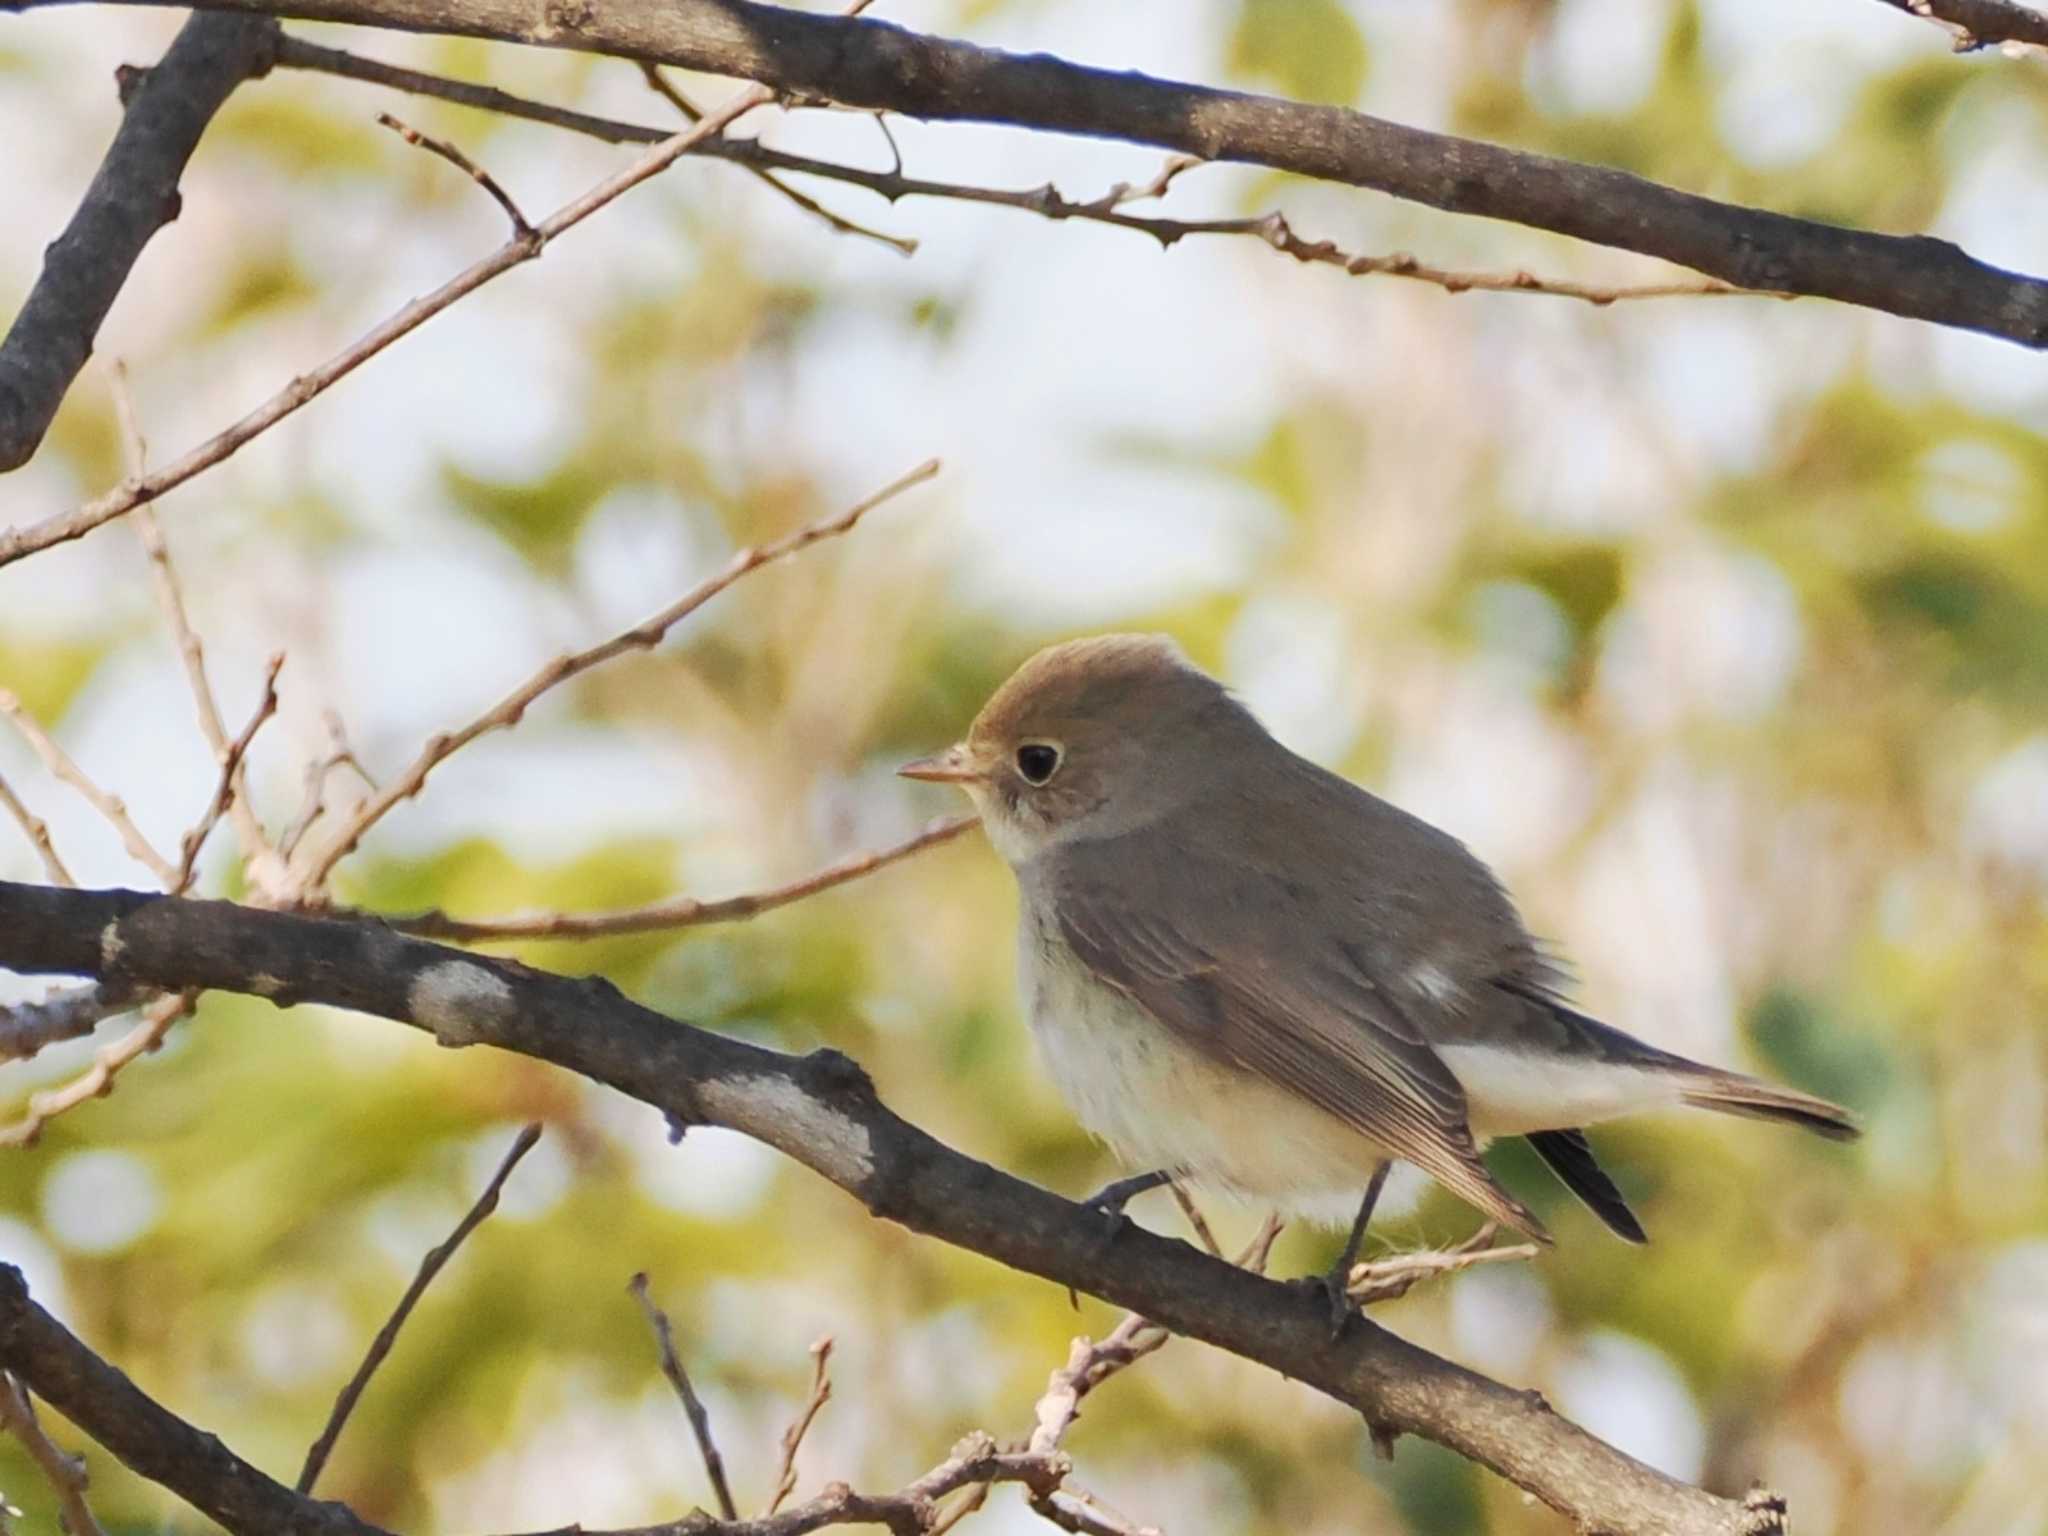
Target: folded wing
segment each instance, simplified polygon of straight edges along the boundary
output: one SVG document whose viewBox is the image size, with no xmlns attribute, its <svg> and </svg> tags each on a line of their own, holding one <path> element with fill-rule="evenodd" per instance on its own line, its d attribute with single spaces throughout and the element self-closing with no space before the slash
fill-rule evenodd
<svg viewBox="0 0 2048 1536">
<path fill-rule="evenodd" d="M 1460 1084 L 1387 990 L 1376 983 L 1356 945 L 1317 936 L 1348 932 L 1351 914 L 1310 911 L 1311 894 L 1299 885 L 1256 869 L 1182 858 L 1171 871 L 1147 876 L 1109 839 L 1061 847 L 1040 877 L 1051 882 L 1062 939 L 1099 980 L 1128 996 L 1181 1039 L 1211 1059 L 1262 1078 L 1325 1110 L 1390 1155 L 1412 1162 L 1485 1213 L 1542 1241 L 1550 1240 L 1539 1219 L 1495 1180 L 1477 1153 Z"/>
</svg>

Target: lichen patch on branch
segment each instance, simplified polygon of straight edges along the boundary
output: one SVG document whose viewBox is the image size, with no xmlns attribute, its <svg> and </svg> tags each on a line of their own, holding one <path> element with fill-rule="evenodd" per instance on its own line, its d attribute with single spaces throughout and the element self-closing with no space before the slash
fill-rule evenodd
<svg viewBox="0 0 2048 1536">
<path fill-rule="evenodd" d="M 448 961 L 428 967 L 415 978 L 407 993 L 408 1008 L 416 1022 L 428 1029 L 440 1044 L 452 1049 L 472 1045 L 491 1037 L 499 1029 L 514 1002 L 511 986 L 480 962 Z"/>
</svg>

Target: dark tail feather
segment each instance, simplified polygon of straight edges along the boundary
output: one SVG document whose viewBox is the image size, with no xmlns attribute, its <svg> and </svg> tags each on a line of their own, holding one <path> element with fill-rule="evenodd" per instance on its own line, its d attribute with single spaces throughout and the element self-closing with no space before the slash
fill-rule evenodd
<svg viewBox="0 0 2048 1536">
<path fill-rule="evenodd" d="M 1847 1110 L 1825 1099 L 1738 1074 L 1703 1069 L 1698 1077 L 1688 1077 L 1680 1092 L 1684 1104 L 1716 1111 L 1792 1123 L 1834 1140 L 1853 1140 L 1861 1135 L 1861 1128 Z"/>
<path fill-rule="evenodd" d="M 1526 1139 L 1564 1184 L 1618 1236 L 1637 1245 L 1648 1243 L 1647 1234 L 1619 1191 L 1597 1161 L 1583 1130 L 1566 1129 L 1532 1133 Z"/>
</svg>

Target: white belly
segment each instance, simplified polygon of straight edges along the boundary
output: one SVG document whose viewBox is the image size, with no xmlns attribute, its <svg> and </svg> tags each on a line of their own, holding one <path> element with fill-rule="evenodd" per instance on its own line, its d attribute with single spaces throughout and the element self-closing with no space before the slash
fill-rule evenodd
<svg viewBox="0 0 2048 1536">
<path fill-rule="evenodd" d="M 1387 1153 L 1343 1122 L 1261 1078 L 1214 1063 L 1187 1045 L 1123 995 L 1101 984 L 1061 946 L 1037 941 L 1028 918 L 1020 927 L 1020 973 L 1027 1014 L 1047 1068 L 1079 1120 L 1135 1168 L 1181 1171 L 1200 1184 L 1273 1205 L 1307 1219 L 1336 1224 L 1348 1222 L 1375 1163 Z"/>
</svg>

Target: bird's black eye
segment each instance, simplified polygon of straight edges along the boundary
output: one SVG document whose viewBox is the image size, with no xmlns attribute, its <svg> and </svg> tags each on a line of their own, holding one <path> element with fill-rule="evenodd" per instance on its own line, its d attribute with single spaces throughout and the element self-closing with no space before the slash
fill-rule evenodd
<svg viewBox="0 0 2048 1536">
<path fill-rule="evenodd" d="M 1058 747 L 1044 743 L 1028 743 L 1019 747 L 1016 754 L 1016 764 L 1021 777 L 1034 786 L 1046 784 L 1060 765 L 1061 755 Z"/>
</svg>

